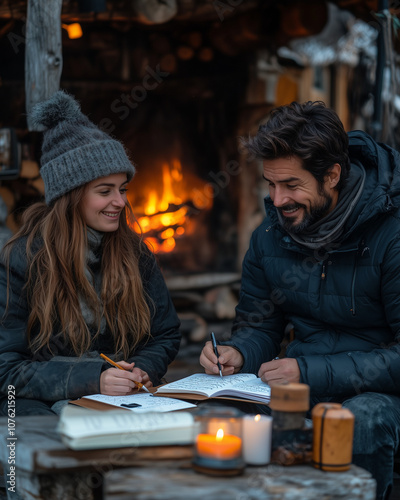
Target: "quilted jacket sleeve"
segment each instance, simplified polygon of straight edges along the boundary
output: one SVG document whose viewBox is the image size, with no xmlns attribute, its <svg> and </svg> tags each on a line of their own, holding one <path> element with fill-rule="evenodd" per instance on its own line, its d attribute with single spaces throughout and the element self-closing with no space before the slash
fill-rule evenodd
<svg viewBox="0 0 400 500">
<path fill-rule="evenodd" d="M 368 352 L 358 351 L 350 351 L 332 355 L 304 356 L 296 357 L 301 373 L 301 381 L 310 385 L 313 396 L 320 396 L 335 397 L 340 396 L 345 397 L 369 391 L 385 393 L 400 394 L 400 254 L 400 244 L 399 237 L 396 237 L 388 247 L 381 268 L 381 305 L 384 309 L 385 315 L 393 335 L 393 341 L 385 344 Z"/>
<path fill-rule="evenodd" d="M 252 237 L 249 249 L 243 261 L 242 279 L 239 303 L 236 308 L 236 315 L 233 326 L 231 340 L 222 343 L 236 347 L 242 354 L 244 358 L 244 363 L 241 372 L 257 374 L 261 364 L 274 358 L 280 352 L 280 344 L 283 338 L 285 321 L 282 313 L 279 308 L 279 298 L 271 288 L 266 279 L 263 270 L 262 258 L 257 250 L 259 246 L 257 230 Z"/>
</svg>

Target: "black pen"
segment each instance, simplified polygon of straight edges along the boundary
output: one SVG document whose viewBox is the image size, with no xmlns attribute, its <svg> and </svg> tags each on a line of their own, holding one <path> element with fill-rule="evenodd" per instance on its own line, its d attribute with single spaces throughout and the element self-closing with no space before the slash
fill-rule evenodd
<svg viewBox="0 0 400 500">
<path fill-rule="evenodd" d="M 218 360 L 219 356 L 217 345 L 214 333 L 212 331 L 211 334 L 211 339 L 215 355 L 217 356 L 217 365 L 219 369 L 219 372 L 221 379 L 222 377 L 223 379 L 221 366 Z"/>
</svg>

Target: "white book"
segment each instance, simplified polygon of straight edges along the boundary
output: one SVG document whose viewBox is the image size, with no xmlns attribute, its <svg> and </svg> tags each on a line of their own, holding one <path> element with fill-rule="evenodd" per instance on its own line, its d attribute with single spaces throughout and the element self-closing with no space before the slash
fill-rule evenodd
<svg viewBox="0 0 400 500">
<path fill-rule="evenodd" d="M 124 410 L 106 411 L 89 410 L 68 404 L 61 413 L 57 429 L 64 444 L 70 448 L 77 450 L 88 449 L 150 446 L 167 445 L 185 445 L 192 444 L 197 434 L 197 425 L 194 421 L 194 417 L 188 412 L 165 413 L 155 412 L 138 414 Z"/>
<path fill-rule="evenodd" d="M 165 385 L 158 388 L 156 395 L 187 399 L 206 399 L 210 398 L 235 399 L 265 403 L 270 402 L 270 386 L 262 381 L 255 374 L 243 373 L 226 376 L 222 378 L 218 375 L 210 375 L 203 373 L 191 375 L 182 379 Z"/>
</svg>

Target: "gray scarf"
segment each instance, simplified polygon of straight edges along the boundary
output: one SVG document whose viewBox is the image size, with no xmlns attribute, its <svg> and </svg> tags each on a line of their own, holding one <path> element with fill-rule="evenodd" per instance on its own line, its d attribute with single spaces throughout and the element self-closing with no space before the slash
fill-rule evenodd
<svg viewBox="0 0 400 500">
<path fill-rule="evenodd" d="M 101 289 L 101 283 L 102 277 L 100 272 L 92 272 L 90 267 L 100 263 L 101 255 L 100 250 L 103 237 L 103 233 L 94 230 L 90 228 L 87 228 L 88 247 L 86 254 L 86 260 L 87 264 L 85 267 L 85 274 L 89 281 L 93 286 L 98 296 L 100 297 Z M 80 296 L 80 304 L 82 315 L 87 325 L 97 328 L 97 324 L 95 324 L 95 316 L 92 310 L 88 306 L 85 297 Z M 100 324 L 100 333 L 104 333 L 106 328 L 106 320 L 102 316 Z"/>
<path fill-rule="evenodd" d="M 362 165 L 353 163 L 350 172 L 348 180 L 342 191 L 340 192 L 337 204 L 333 211 L 307 228 L 300 234 L 294 234 L 288 231 L 292 239 L 298 243 L 311 249 L 320 249 L 338 241 L 343 233 L 345 222 L 348 220 L 361 196 L 364 186 L 366 175 L 365 171 Z M 280 212 L 277 217 L 281 220 Z"/>
</svg>

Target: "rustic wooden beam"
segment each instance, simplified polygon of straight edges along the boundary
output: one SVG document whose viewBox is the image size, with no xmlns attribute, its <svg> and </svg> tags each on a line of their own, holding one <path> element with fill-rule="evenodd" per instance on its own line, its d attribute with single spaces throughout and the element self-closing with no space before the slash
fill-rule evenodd
<svg viewBox="0 0 400 500">
<path fill-rule="evenodd" d="M 133 21 L 145 24 L 159 24 L 170 20 L 196 23 L 204 21 L 219 22 L 222 16 L 227 18 L 257 7 L 259 0 L 223 0 L 219 1 L 209 0 L 118 0 L 107 0 L 107 11 L 94 13 L 80 12 L 78 0 L 63 0 L 63 5 L 61 17 L 63 22 L 90 22 L 94 21 L 119 22 Z M 27 0 L 7 0 L 0 3 L 0 19 L 16 19 L 25 20 L 27 7 Z M 271 3 L 275 0 L 267 0 Z"/>
<path fill-rule="evenodd" d="M 33 105 L 50 97 L 59 89 L 62 67 L 61 24 L 61 18 L 62 0 L 29 0 L 27 12 L 25 66 L 25 78 L 26 110 L 28 115 Z M 39 131 L 33 126 L 28 117 L 28 130 L 33 131 Z"/>
</svg>

